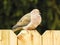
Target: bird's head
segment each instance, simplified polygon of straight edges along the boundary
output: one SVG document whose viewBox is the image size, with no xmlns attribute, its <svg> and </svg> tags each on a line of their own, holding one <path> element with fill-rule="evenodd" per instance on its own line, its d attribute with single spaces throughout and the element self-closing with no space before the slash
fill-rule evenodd
<svg viewBox="0 0 60 45">
<path fill-rule="evenodd" d="M 30 13 L 34 15 L 39 15 L 40 13 L 38 9 L 33 9 Z"/>
</svg>

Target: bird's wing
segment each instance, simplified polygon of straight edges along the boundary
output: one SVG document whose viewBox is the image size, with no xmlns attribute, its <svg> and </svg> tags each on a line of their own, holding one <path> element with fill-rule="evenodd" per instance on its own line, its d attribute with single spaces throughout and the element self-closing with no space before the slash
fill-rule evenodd
<svg viewBox="0 0 60 45">
<path fill-rule="evenodd" d="M 17 24 L 13 26 L 13 28 L 22 27 L 28 25 L 30 23 L 31 17 L 30 13 L 29 13 L 25 15 L 17 22 Z"/>
<path fill-rule="evenodd" d="M 29 30 L 37 28 L 37 27 L 41 22 L 41 18 L 40 13 L 38 9 L 33 9 L 30 13 L 31 17 L 31 21 L 30 22 L 27 26 L 23 27 L 23 29 L 29 29 Z"/>
</svg>

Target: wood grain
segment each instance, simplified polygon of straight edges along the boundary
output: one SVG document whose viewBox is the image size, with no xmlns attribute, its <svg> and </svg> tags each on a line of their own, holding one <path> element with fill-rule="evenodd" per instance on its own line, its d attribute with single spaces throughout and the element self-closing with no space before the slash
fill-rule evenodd
<svg viewBox="0 0 60 45">
<path fill-rule="evenodd" d="M 18 34 L 18 39 L 20 40 L 18 42 L 19 44 L 18 45 L 20 45 L 20 43 L 23 43 L 21 45 L 41 45 L 41 35 L 37 32 L 37 30 L 24 30 L 20 32 L 20 34 Z M 19 43 L 20 42 L 20 43 Z"/>
<path fill-rule="evenodd" d="M 54 42 L 53 37 L 52 31 L 47 30 L 42 36 L 42 45 L 53 45 L 53 40 Z"/>
<path fill-rule="evenodd" d="M 17 45 L 16 41 L 17 43 L 17 38 L 15 34 L 10 30 L 0 30 L 1 34 L 1 35 L 0 39 L 1 37 L 0 45 Z"/>
<path fill-rule="evenodd" d="M 45 31 L 43 35 L 40 35 L 38 31 L 36 30 L 22 30 L 18 35 L 14 35 L 16 34 L 11 30 L 0 30 L 0 45 L 60 45 L 60 31 L 58 30 L 49 30 Z"/>
</svg>

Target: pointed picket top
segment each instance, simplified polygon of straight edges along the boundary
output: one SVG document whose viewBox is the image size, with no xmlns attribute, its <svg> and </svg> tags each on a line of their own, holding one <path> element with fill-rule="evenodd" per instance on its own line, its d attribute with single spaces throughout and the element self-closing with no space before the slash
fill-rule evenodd
<svg viewBox="0 0 60 45">
<path fill-rule="evenodd" d="M 17 45 L 17 37 L 12 30 L 6 29 L 8 30 L 0 30 L 1 34 L 0 32 L 0 36 L 1 42 L 0 40 L 0 45 Z"/>
<path fill-rule="evenodd" d="M 41 45 L 41 36 L 38 32 L 37 30 L 23 30 L 17 35 L 18 39 L 18 45 Z M 19 42 L 20 42 L 20 43 L 19 44 Z"/>
<path fill-rule="evenodd" d="M 53 37 L 53 32 L 52 34 L 53 30 L 48 30 L 46 31 L 45 32 L 42 36 L 42 45 L 53 45 L 53 40 L 54 42 Z"/>
<path fill-rule="evenodd" d="M 17 35 L 16 36 L 12 30 L 0 30 L 0 45 L 60 45 L 60 31 L 58 30 L 46 30 L 43 35 L 39 35 L 41 34 L 36 30 L 23 30 Z"/>
</svg>

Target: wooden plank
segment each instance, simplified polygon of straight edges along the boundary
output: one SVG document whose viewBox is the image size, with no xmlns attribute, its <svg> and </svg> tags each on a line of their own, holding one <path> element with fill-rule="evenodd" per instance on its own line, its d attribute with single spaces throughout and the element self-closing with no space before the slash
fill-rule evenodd
<svg viewBox="0 0 60 45">
<path fill-rule="evenodd" d="M 1 35 L 2 39 L 1 44 L 4 45 L 17 45 L 17 44 L 16 41 L 17 43 L 17 38 L 15 34 L 14 36 L 14 33 L 10 30 L 1 30 L 2 32 L 2 37 Z M 15 37 L 16 37 L 16 38 L 15 39 Z"/>
<path fill-rule="evenodd" d="M 0 45 L 2 45 L 1 41 L 0 40 Z"/>
<path fill-rule="evenodd" d="M 9 33 L 10 37 L 9 35 L 10 45 L 17 45 L 17 37 L 14 32 L 10 30 L 10 35 Z"/>
<path fill-rule="evenodd" d="M 1 35 L 2 31 L 0 29 L 0 42 L 2 40 Z"/>
<path fill-rule="evenodd" d="M 23 30 L 17 35 L 18 39 L 18 45 L 41 45 L 41 37 L 39 33 L 35 30 Z"/>
<path fill-rule="evenodd" d="M 9 31 L 7 30 L 2 30 L 2 45 L 9 45 L 9 40 L 8 42 L 9 35 Z"/>
<path fill-rule="evenodd" d="M 17 45 L 24 45 L 20 39 L 19 38 L 17 43 L 19 44 Z"/>
<path fill-rule="evenodd" d="M 56 30 L 47 30 L 42 36 L 37 32 L 37 30 L 23 30 L 16 36 L 13 31 L 10 30 L 0 30 L 0 45 L 60 45 L 60 42 L 59 41 L 60 41 L 60 31 L 56 31 Z M 17 44 L 17 43 L 19 43 Z M 17 38 L 18 38 L 18 39 Z M 18 40 L 18 41 L 17 41 Z"/>
<path fill-rule="evenodd" d="M 1 35 L 2 31 L 0 29 L 0 45 L 2 45 L 1 40 L 2 42 L 2 36 L 1 38 L 2 34 Z"/>
<path fill-rule="evenodd" d="M 53 38 L 53 31 L 51 30 L 49 31 L 48 29 L 42 36 L 42 45 L 54 45 L 53 42 L 54 41 Z"/>
<path fill-rule="evenodd" d="M 60 31 L 55 31 L 53 32 L 54 34 L 54 45 L 60 45 Z"/>
<path fill-rule="evenodd" d="M 18 45 L 32 45 L 31 39 L 31 35 L 29 31 L 25 30 L 22 30 L 17 36 L 19 40 L 18 43 Z"/>
<path fill-rule="evenodd" d="M 32 30 L 31 32 L 33 39 L 32 37 L 33 43 L 32 41 L 33 45 L 41 45 L 41 36 L 37 30 Z"/>
</svg>

